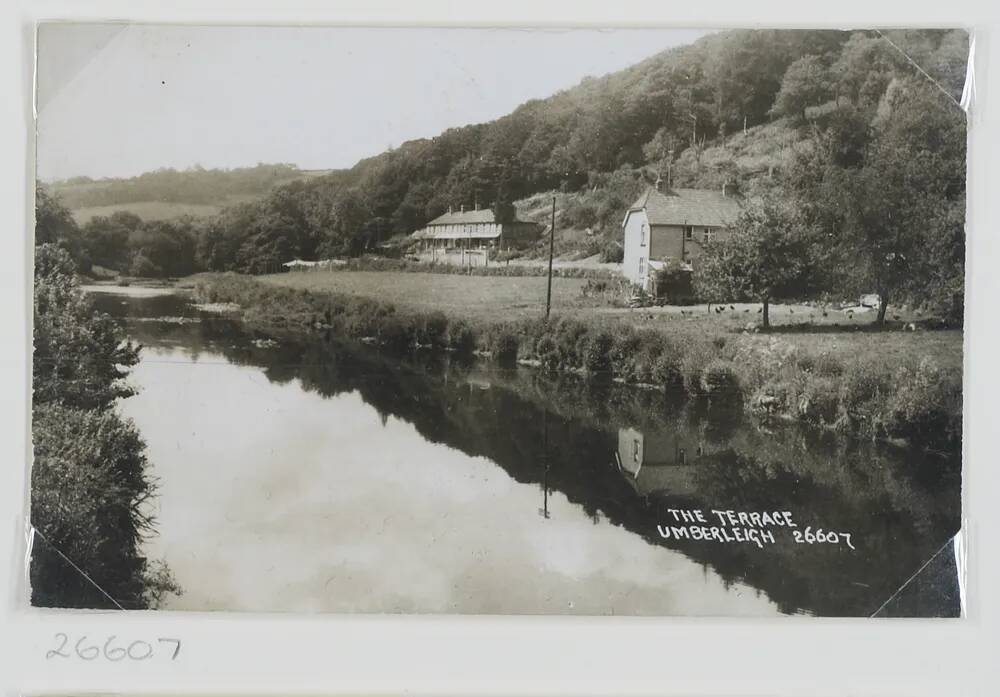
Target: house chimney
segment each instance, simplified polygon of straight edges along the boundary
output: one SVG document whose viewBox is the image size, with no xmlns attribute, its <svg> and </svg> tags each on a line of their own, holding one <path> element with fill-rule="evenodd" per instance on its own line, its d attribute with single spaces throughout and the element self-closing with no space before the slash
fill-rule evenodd
<svg viewBox="0 0 1000 697">
<path fill-rule="evenodd" d="M 448 213 L 451 214 L 453 213 L 453 206 L 451 205 L 449 205 L 448 209 Z"/>
<path fill-rule="evenodd" d="M 460 207 L 460 212 L 463 213 L 464 213 L 464 202 Z"/>
</svg>

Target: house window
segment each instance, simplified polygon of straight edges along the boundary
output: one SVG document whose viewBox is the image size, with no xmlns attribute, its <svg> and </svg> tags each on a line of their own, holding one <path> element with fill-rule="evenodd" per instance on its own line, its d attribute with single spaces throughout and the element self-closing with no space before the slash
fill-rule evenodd
<svg viewBox="0 0 1000 697">
<path fill-rule="evenodd" d="M 680 447 L 678 455 L 679 465 L 686 465 L 686 450 Z"/>
<path fill-rule="evenodd" d="M 639 264 L 638 268 L 639 276 L 641 277 L 645 276 L 646 270 L 646 261 L 644 257 L 639 257 Z"/>
<path fill-rule="evenodd" d="M 684 226 L 684 234 L 685 240 L 689 241 L 693 241 L 693 226 Z"/>
<path fill-rule="evenodd" d="M 640 455 L 641 449 L 640 442 L 637 438 L 633 442 L 633 462 L 638 463 L 640 459 Z"/>
<path fill-rule="evenodd" d="M 712 241 L 714 237 L 714 231 L 709 228 L 704 228 L 703 233 L 703 240 L 706 244 Z"/>
<path fill-rule="evenodd" d="M 640 246 L 646 246 L 647 244 L 648 234 L 649 228 L 647 224 L 643 223 L 641 226 L 640 235 Z"/>
</svg>

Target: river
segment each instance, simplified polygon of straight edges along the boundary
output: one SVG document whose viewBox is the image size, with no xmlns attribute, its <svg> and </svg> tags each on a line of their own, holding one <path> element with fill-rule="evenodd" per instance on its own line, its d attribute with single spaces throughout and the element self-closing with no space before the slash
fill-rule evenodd
<svg viewBox="0 0 1000 697">
<path fill-rule="evenodd" d="M 529 369 L 500 370 L 482 362 L 467 364 L 418 352 L 404 361 L 333 337 L 272 338 L 248 329 L 233 315 L 197 308 L 187 295 L 104 288 L 92 294 L 97 307 L 121 319 L 143 350 L 130 379 L 139 392 L 119 405 L 146 440 L 152 475 L 158 480 L 156 536 L 144 543 L 148 557 L 165 559 L 185 592 L 166 602 L 166 609 L 307 612 L 647 615 L 955 616 L 960 610 L 951 540 L 960 525 L 960 454 L 925 452 L 899 444 L 860 442 L 790 426 L 759 427 L 731 408 L 668 399 L 656 392 L 546 378 Z M 705 515 L 704 531 L 726 517 L 714 511 L 787 513 L 797 527 L 771 527 L 774 543 L 724 537 L 684 538 L 680 516 Z M 801 537 L 807 528 L 839 533 L 826 543 Z"/>
</svg>

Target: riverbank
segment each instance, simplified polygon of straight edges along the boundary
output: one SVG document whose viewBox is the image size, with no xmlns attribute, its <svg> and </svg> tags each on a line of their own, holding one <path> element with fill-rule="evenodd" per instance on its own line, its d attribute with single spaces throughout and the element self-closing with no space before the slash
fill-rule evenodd
<svg viewBox="0 0 1000 697">
<path fill-rule="evenodd" d="M 424 311 L 363 295 L 285 287 L 237 274 L 206 274 L 196 278 L 194 292 L 198 301 L 236 303 L 248 323 L 269 331 L 329 333 L 377 345 L 383 350 L 400 353 L 421 349 L 480 355 L 504 365 L 525 361 L 551 373 L 576 373 L 595 381 L 615 381 L 684 395 L 714 403 L 738 404 L 757 418 L 794 420 L 870 438 L 902 438 L 944 449 L 957 449 L 961 436 L 961 389 L 961 332 L 876 332 L 834 327 L 777 331 L 768 335 L 700 322 L 674 321 L 636 328 L 627 315 L 578 312 L 546 321 L 525 311 L 509 319 L 487 311 L 474 318 L 463 312 Z"/>
<path fill-rule="evenodd" d="M 32 421 L 31 518 L 34 536 L 31 551 L 30 573 L 32 605 L 47 607 L 102 609 L 148 609 L 157 607 L 166 595 L 181 593 L 167 565 L 146 557 L 142 544 L 156 533 L 152 510 L 157 488 L 142 438 L 132 423 L 120 416 L 117 403 L 135 394 L 126 377 L 139 360 L 139 348 L 126 338 L 123 328 L 107 315 L 96 310 L 81 289 L 71 257 L 55 244 L 36 247 L 34 277 Z"/>
</svg>

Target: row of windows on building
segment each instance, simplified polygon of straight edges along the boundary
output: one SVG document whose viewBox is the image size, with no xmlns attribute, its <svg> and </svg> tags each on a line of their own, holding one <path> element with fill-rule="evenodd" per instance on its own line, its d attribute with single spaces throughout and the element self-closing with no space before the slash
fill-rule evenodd
<svg viewBox="0 0 1000 697">
<path fill-rule="evenodd" d="M 701 241 L 707 244 L 714 238 L 715 232 L 712 228 L 706 227 L 701 228 Z M 695 241 L 695 226 L 683 226 L 684 239 L 687 241 Z M 641 229 L 641 246 L 647 246 L 649 238 L 649 225 L 644 223 Z"/>
</svg>

